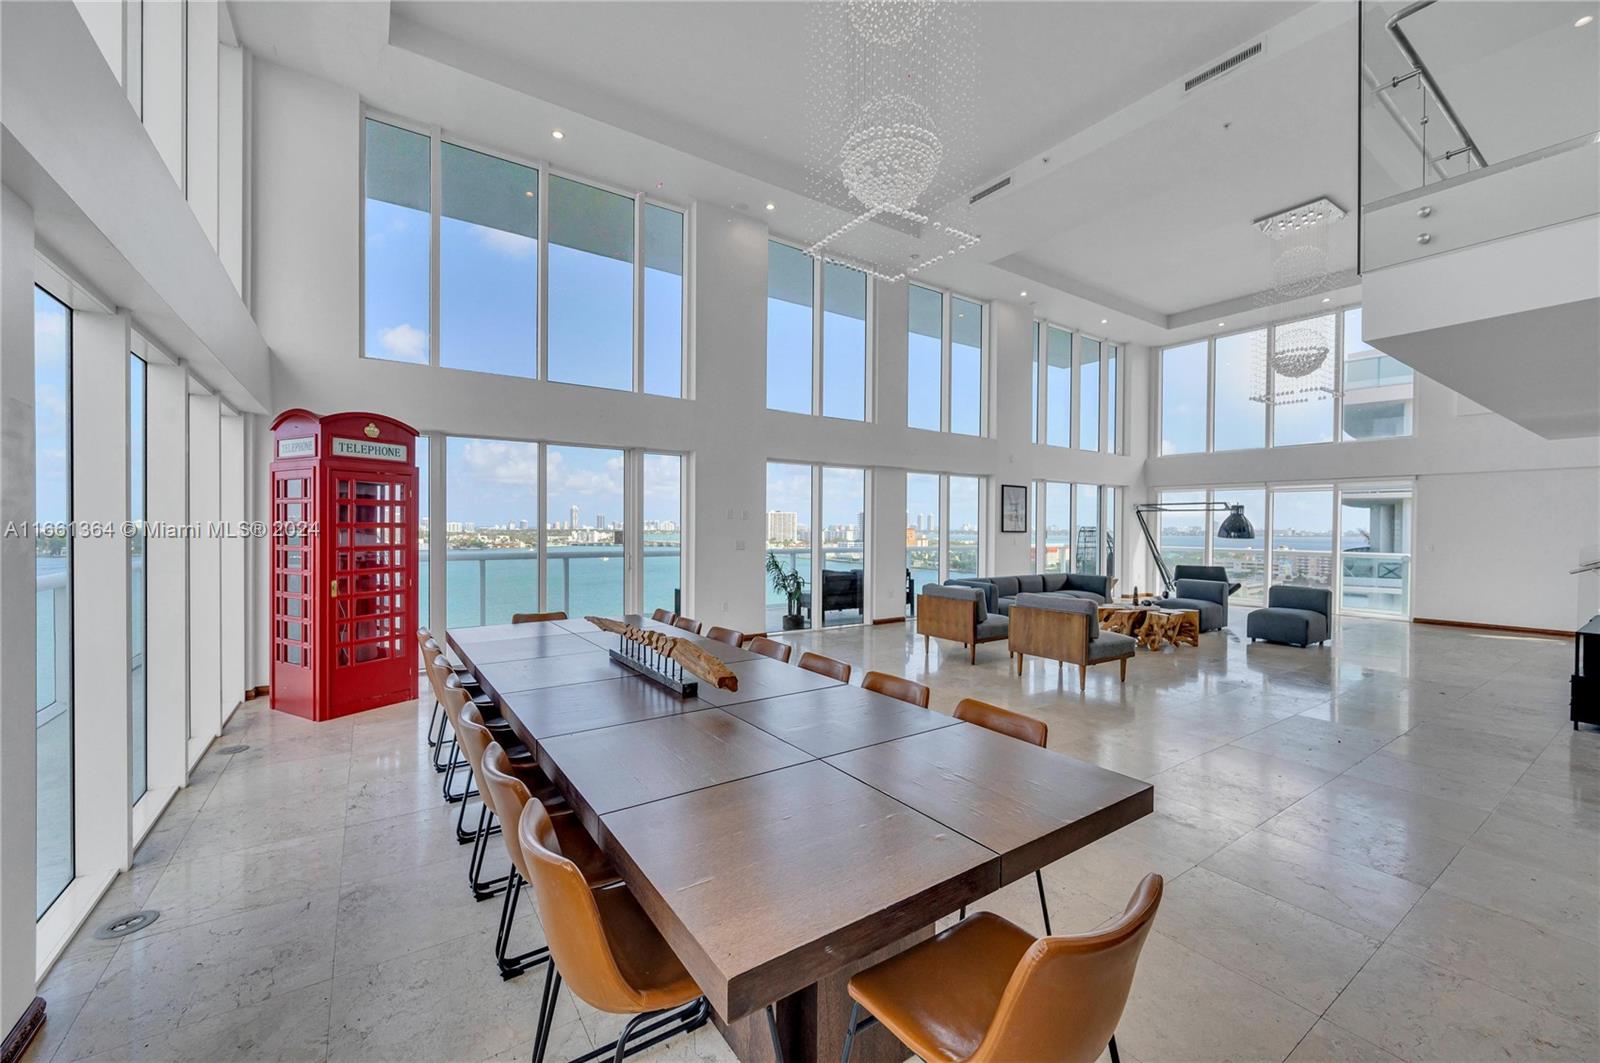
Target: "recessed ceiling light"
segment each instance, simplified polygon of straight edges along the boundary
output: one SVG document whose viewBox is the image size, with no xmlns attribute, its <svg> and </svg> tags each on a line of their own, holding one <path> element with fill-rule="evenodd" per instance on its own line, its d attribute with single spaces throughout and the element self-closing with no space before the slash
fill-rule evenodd
<svg viewBox="0 0 1600 1063">
<path fill-rule="evenodd" d="M 768 211 L 775 211 L 776 207 L 776 204 L 772 202 L 767 202 L 765 205 L 765 209 Z"/>
<path fill-rule="evenodd" d="M 551 134 L 554 139 L 561 140 L 565 138 L 565 133 L 560 129 L 554 129 Z"/>
<path fill-rule="evenodd" d="M 1226 323 L 1224 322 L 1218 322 L 1216 326 L 1220 328 L 1222 327 L 1226 327 Z"/>
<path fill-rule="evenodd" d="M 1580 28 L 1590 24 L 1594 21 L 1594 16 L 1590 15 L 1586 15 L 1576 20 L 1574 24 L 1574 28 Z"/>
<path fill-rule="evenodd" d="M 1019 297 L 1026 298 L 1028 294 L 1026 290 L 1019 291 Z"/>
<path fill-rule="evenodd" d="M 1322 302 L 1327 303 L 1331 301 L 1331 297 L 1323 297 Z"/>
<path fill-rule="evenodd" d="M 1104 325 L 1108 323 L 1107 319 L 1100 319 L 1100 324 Z"/>
</svg>

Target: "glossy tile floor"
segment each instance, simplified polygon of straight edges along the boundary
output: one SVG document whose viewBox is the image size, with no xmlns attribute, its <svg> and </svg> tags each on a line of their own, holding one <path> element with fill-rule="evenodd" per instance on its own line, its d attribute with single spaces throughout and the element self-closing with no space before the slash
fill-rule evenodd
<svg viewBox="0 0 1600 1063">
<path fill-rule="evenodd" d="M 927 680 L 942 711 L 971 694 L 1047 719 L 1052 748 L 1155 782 L 1157 813 L 1045 870 L 1056 930 L 1089 929 L 1118 911 L 1143 872 L 1164 873 L 1168 888 L 1118 1035 L 1124 1060 L 1592 1060 L 1600 1056 L 1600 732 L 1572 732 L 1564 709 L 1571 648 L 1558 641 L 1375 621 L 1344 621 L 1326 649 L 1248 645 L 1240 612 L 1229 630 L 1204 636 L 1200 647 L 1138 655 L 1122 687 L 1113 668 L 1092 669 L 1086 696 L 1040 661 L 1015 677 L 999 644 L 982 647 L 974 668 L 956 646 L 935 647 L 925 667 L 921 641 L 899 624 L 797 635 L 791 640 L 854 663 Z M 431 701 L 316 726 L 249 704 L 233 718 L 224 743 L 248 743 L 248 752 L 206 757 L 89 925 L 145 905 L 162 911 L 157 924 L 116 944 L 81 933 L 44 984 L 50 1019 L 30 1059 L 478 1061 L 529 1055 L 540 976 L 501 982 L 490 959 L 499 904 L 471 902 L 463 881 L 467 850 L 456 845 L 421 743 Z M 620 1024 L 564 998 L 550 1059 L 568 1059 L 611 1037 Z M 652 1059 L 732 1058 L 711 1028 L 652 1050 Z M 1029 928 L 1041 927 L 1032 883 L 1023 880 L 989 902 Z M 517 933 L 530 945 L 540 930 L 527 903 Z"/>
</svg>

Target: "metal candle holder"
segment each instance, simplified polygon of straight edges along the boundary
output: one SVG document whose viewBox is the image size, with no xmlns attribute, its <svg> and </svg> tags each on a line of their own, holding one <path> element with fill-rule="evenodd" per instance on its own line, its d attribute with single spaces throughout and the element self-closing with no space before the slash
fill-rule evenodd
<svg viewBox="0 0 1600 1063">
<path fill-rule="evenodd" d="M 631 640 L 626 635 L 619 635 L 619 647 L 609 651 L 610 658 L 659 684 L 681 697 L 688 698 L 697 696 L 698 680 L 679 663 L 649 645 Z"/>
</svg>

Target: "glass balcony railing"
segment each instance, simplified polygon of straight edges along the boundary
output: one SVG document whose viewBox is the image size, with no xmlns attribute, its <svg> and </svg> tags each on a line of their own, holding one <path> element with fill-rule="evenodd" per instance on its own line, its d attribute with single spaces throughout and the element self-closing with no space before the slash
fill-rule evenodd
<svg viewBox="0 0 1600 1063">
<path fill-rule="evenodd" d="M 1408 554 L 1356 552 L 1347 550 L 1341 554 L 1341 608 L 1350 611 L 1398 616 L 1409 615 L 1409 599 L 1411 558 Z"/>
<path fill-rule="evenodd" d="M 512 614 L 539 610 L 539 559 L 537 549 L 452 549 L 446 554 L 446 626 L 467 627 L 510 622 Z M 545 608 L 565 611 L 570 616 L 595 615 L 619 616 L 624 610 L 626 561 L 622 546 L 605 547 L 561 547 L 550 549 L 545 566 L 548 585 Z M 644 598 L 647 608 L 667 607 L 678 600 L 681 571 L 680 546 L 647 546 L 644 550 Z M 419 566 L 419 582 L 426 588 L 428 565 L 425 553 Z M 426 606 L 426 592 L 418 596 L 420 605 Z"/>
</svg>

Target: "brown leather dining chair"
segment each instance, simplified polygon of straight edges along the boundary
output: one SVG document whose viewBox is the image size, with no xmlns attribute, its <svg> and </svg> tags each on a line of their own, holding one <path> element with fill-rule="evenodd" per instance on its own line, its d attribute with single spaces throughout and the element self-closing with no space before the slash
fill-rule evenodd
<svg viewBox="0 0 1600 1063">
<path fill-rule="evenodd" d="M 851 666 L 847 663 L 816 653 L 808 651 L 803 652 L 798 662 L 798 667 L 819 674 L 832 678 L 843 683 L 848 683 L 851 673 Z"/>
<path fill-rule="evenodd" d="M 928 708 L 931 691 L 927 686 L 904 678 L 877 671 L 869 671 L 863 679 L 862 688 L 896 698 L 922 708 Z"/>
<path fill-rule="evenodd" d="M 674 627 L 688 631 L 692 634 L 700 635 L 701 627 L 700 622 L 691 618 L 684 616 L 678 616 L 671 622 Z"/>
<path fill-rule="evenodd" d="M 446 723 L 441 704 L 436 695 L 435 702 L 430 719 L 427 740 L 429 747 L 433 749 L 432 764 L 436 772 L 445 772 L 448 766 L 440 759 L 446 748 Z M 419 628 L 416 636 L 421 653 L 425 674 L 433 685 L 430 666 L 434 657 L 444 652 L 427 628 Z M 476 677 L 465 666 L 449 665 L 450 672 L 458 677 L 463 687 L 472 695 L 478 694 Z"/>
<path fill-rule="evenodd" d="M 958 719 L 1000 734 L 1044 748 L 1047 742 L 1048 728 L 1043 721 L 973 698 L 966 698 L 957 704 L 953 715 Z M 1036 869 L 1035 874 L 1045 934 L 1051 935 L 1051 923 L 1041 869 Z M 959 914 L 963 919 L 967 913 L 963 906 Z"/>
<path fill-rule="evenodd" d="M 621 1060 L 628 1049 L 637 1050 L 704 1025 L 710 1014 L 707 1000 L 625 884 L 594 889 L 564 848 L 553 822 L 540 803 L 528 801 L 517 826 L 516 870 L 532 885 L 551 960 L 547 968 L 532 1054 L 533 1063 L 543 1062 L 563 980 L 583 1002 L 602 1012 L 631 1015 L 615 1043 L 591 1054 L 595 1058 L 614 1051 L 614 1059 Z"/>
<path fill-rule="evenodd" d="M 592 888 L 620 882 L 620 877 L 540 769 L 514 761 L 505 748 L 491 739 L 482 752 L 478 782 L 486 803 L 501 823 L 501 835 L 511 861 L 506 878 L 495 955 L 503 979 L 513 978 L 549 958 L 544 945 L 515 956 L 509 955 L 509 945 L 519 897 L 524 883 L 516 864 L 516 827 L 527 804 L 536 798 L 545 806 L 564 854 L 571 858 Z M 463 713 L 464 727 L 472 731 L 470 708 Z"/>
<path fill-rule="evenodd" d="M 464 803 L 469 798 L 477 796 L 471 785 L 470 773 L 460 787 L 456 787 L 456 780 L 463 771 L 470 772 L 470 766 L 461 751 L 457 737 L 456 720 L 445 693 L 447 688 L 459 689 L 463 701 L 469 701 L 479 707 L 482 713 L 495 713 L 497 708 L 492 698 L 477 688 L 470 674 L 464 677 L 453 669 L 436 644 L 430 640 L 424 644 L 423 658 L 425 670 L 436 699 L 441 705 L 444 722 L 441 726 L 441 743 L 444 747 L 441 788 L 446 803 Z M 472 836 L 464 830 L 464 808 L 458 812 L 457 837 L 462 844 L 470 843 Z M 447 742 L 442 738 L 445 725 L 449 728 L 450 736 Z"/>
<path fill-rule="evenodd" d="M 499 741 L 519 766 L 538 772 L 532 753 L 519 743 L 504 723 L 492 728 L 474 705 L 460 701 L 458 693 L 447 684 L 445 694 L 460 746 L 467 762 L 470 781 L 481 782 L 483 754 L 489 743 Z M 468 881 L 475 899 L 484 900 L 501 891 L 505 887 L 506 876 L 486 880 L 481 877 L 488 836 L 497 829 L 494 805 L 477 787 L 473 792 L 480 797 L 476 830 L 458 835 L 458 840 L 470 840 L 473 847 L 468 866 Z M 564 799 L 546 779 L 540 790 L 540 798 L 554 806 L 564 806 Z M 457 821 L 464 820 L 466 802 L 462 802 Z"/>
<path fill-rule="evenodd" d="M 753 652 L 785 663 L 789 661 L 792 651 L 791 645 L 760 636 L 751 638 L 745 648 Z"/>
<path fill-rule="evenodd" d="M 731 629 L 713 625 L 706 633 L 707 638 L 736 647 L 741 646 L 744 640 L 744 633 Z"/>
<path fill-rule="evenodd" d="M 652 614 L 652 619 L 659 622 L 671 624 L 676 618 L 675 614 L 663 608 L 655 608 Z"/>
<path fill-rule="evenodd" d="M 569 619 L 564 611 L 558 611 L 523 613 L 512 614 L 511 624 L 535 623 Z"/>
<path fill-rule="evenodd" d="M 880 1022 L 910 1051 L 924 1059 L 970 1063 L 1033 1060 L 1091 1063 L 1109 1048 L 1112 1063 L 1120 1063 L 1114 1036 L 1129 994 L 1137 962 L 1162 897 L 1162 876 L 1149 874 L 1139 883 L 1121 917 L 1088 933 L 1038 938 L 994 913 L 981 912 L 851 978 L 847 987 L 853 1003 L 841 1063 L 848 1063 L 856 1033 Z"/>
</svg>

